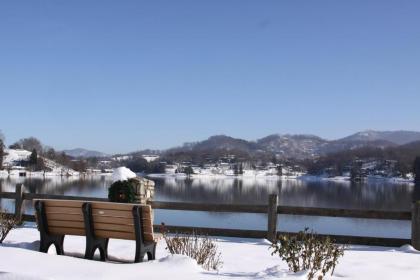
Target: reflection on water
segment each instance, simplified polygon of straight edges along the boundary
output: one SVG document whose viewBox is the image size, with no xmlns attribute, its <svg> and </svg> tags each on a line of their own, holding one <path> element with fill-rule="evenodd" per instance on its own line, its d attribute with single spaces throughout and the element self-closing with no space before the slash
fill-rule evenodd
<svg viewBox="0 0 420 280">
<path fill-rule="evenodd" d="M 154 179 L 159 200 L 230 203 L 245 204 L 267 204 L 268 195 L 274 193 L 279 194 L 279 201 L 280 205 L 297 206 L 318 207 L 364 209 L 409 210 L 410 206 L 413 187 L 410 185 L 385 183 L 380 181 L 366 184 L 352 184 L 348 182 L 314 181 L 266 179 L 248 178 L 244 180 L 232 178 L 220 179 L 193 179 L 159 178 Z"/>
<path fill-rule="evenodd" d="M 172 177 L 168 178 L 151 178 L 156 182 L 155 200 L 195 202 L 245 204 L 266 204 L 268 195 L 272 193 L 278 193 L 280 205 L 299 206 L 362 209 L 409 210 L 412 198 L 413 186 L 402 184 L 391 184 L 380 181 L 361 184 L 352 184 L 348 182 L 309 181 L 295 180 L 281 180 L 270 178 L 247 178 L 243 179 L 229 178 L 205 178 L 183 179 Z M 285 231 L 296 231 L 309 227 L 321 233 L 365 235 L 370 236 L 388 236 L 409 238 L 410 230 L 410 223 L 405 221 L 387 221 L 356 219 L 288 216 L 279 215 L 279 229 Z M 44 179 L 26 179 L 14 178 L 0 179 L 0 191 L 14 191 L 16 183 L 24 183 L 25 192 L 98 197 L 107 197 L 107 190 L 111 183 L 110 177 L 89 177 L 84 179 L 76 178 L 52 177 Z M 217 227 L 251 229 L 266 229 L 266 215 L 257 214 L 216 213 L 156 210 L 156 223 L 164 222 L 175 225 L 189 225 L 207 227 Z M 9 200 L 0 201 L 0 207 L 12 209 L 14 203 Z M 26 212 L 33 212 L 30 203 L 26 203 Z"/>
</svg>

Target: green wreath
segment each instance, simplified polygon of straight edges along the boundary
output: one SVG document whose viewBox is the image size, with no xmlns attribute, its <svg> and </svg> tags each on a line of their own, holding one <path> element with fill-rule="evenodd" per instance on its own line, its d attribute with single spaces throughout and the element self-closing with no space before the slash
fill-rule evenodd
<svg viewBox="0 0 420 280">
<path fill-rule="evenodd" d="M 132 180 L 128 180 L 124 181 L 117 181 L 112 184 L 109 189 L 108 196 L 109 201 L 113 202 L 128 203 L 134 203 L 135 201 L 135 188 Z"/>
</svg>

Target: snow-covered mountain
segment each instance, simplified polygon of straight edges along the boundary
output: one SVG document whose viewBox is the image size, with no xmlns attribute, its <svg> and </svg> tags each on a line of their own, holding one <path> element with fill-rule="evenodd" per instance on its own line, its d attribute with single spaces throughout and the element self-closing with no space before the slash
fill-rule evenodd
<svg viewBox="0 0 420 280">
<path fill-rule="evenodd" d="M 319 137 L 312 135 L 292 135 L 288 134 L 284 135 L 274 134 L 261 139 L 257 140 L 257 144 L 260 150 L 277 154 L 282 155 L 286 157 L 301 158 L 313 157 L 321 153 L 322 148 L 328 145 L 328 141 Z"/>
<path fill-rule="evenodd" d="M 110 155 L 97 151 L 89 150 L 81 148 L 74 148 L 76 149 L 63 150 L 64 153 L 69 156 L 77 158 L 100 157 L 106 157 Z"/>
<path fill-rule="evenodd" d="M 367 130 L 365 131 L 359 132 L 344 138 L 337 140 L 340 141 L 347 141 L 345 142 L 354 141 L 366 142 L 383 141 L 387 141 L 398 145 L 402 145 L 407 144 L 411 142 L 420 141 L 420 132 L 408 131 L 383 131 Z"/>
<path fill-rule="evenodd" d="M 402 145 L 420 140 L 420 132 L 404 131 L 378 131 L 369 130 L 360 132 L 338 140 L 328 140 L 312 135 L 273 134 L 255 141 L 249 141 L 222 135 L 213 136 L 204 141 L 188 143 L 181 147 L 168 150 L 171 151 L 211 151 L 220 150 L 245 152 L 250 154 L 260 152 L 265 152 L 278 155 L 287 158 L 295 158 L 300 159 L 311 158 L 327 154 L 364 147 L 384 148 Z"/>
</svg>

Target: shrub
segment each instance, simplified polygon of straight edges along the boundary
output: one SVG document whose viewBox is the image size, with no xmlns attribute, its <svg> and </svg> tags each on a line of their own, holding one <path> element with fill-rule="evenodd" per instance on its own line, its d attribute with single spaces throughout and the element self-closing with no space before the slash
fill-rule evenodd
<svg viewBox="0 0 420 280">
<path fill-rule="evenodd" d="M 134 184 L 132 180 L 128 180 L 124 181 L 117 181 L 112 184 L 109 189 L 108 193 L 108 197 L 109 201 L 114 202 L 128 203 L 132 203 L 135 202 L 135 189 Z"/>
<path fill-rule="evenodd" d="M 222 266 L 221 255 L 218 251 L 214 240 L 207 236 L 201 236 L 195 232 L 188 234 L 179 234 L 177 233 L 169 237 L 163 223 L 162 225 L 162 231 L 163 237 L 166 242 L 167 247 L 165 248 L 172 254 L 179 254 L 188 256 L 196 260 L 197 264 L 201 265 L 204 269 L 209 270 L 219 270 Z"/>
<path fill-rule="evenodd" d="M 18 223 L 18 222 L 14 216 L 5 212 L 1 209 L 0 210 L 0 244 L 2 243 L 10 231 L 16 227 Z"/>
<path fill-rule="evenodd" d="M 273 249 L 272 255 L 278 254 L 282 260 L 287 262 L 290 271 L 296 272 L 303 270 L 309 270 L 308 279 L 312 280 L 316 275 L 318 280 L 322 280 L 327 273 L 331 270 L 331 275 L 332 275 L 340 257 L 344 255 L 345 245 L 340 246 L 335 244 L 329 237 L 317 237 L 313 231 L 309 232 L 307 227 L 304 231 L 300 231 L 297 235 L 292 236 L 288 235 L 281 235 L 276 242 L 275 242 L 269 247 Z"/>
</svg>

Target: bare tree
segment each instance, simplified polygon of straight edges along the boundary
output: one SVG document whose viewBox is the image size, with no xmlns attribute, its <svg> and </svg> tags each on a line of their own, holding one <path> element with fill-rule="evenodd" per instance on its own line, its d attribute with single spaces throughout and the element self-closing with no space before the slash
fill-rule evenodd
<svg viewBox="0 0 420 280">
<path fill-rule="evenodd" d="M 43 146 L 41 142 L 41 141 L 34 137 L 28 137 L 30 138 L 25 138 L 21 139 L 17 142 L 12 145 L 11 146 L 11 147 L 23 149 L 30 151 L 33 151 L 34 149 L 40 154 L 42 154 L 43 150 Z"/>
</svg>

